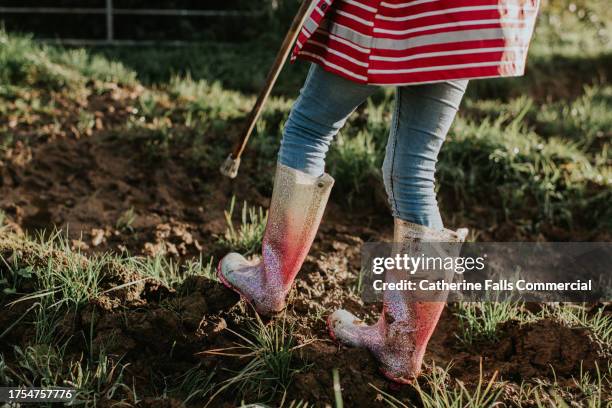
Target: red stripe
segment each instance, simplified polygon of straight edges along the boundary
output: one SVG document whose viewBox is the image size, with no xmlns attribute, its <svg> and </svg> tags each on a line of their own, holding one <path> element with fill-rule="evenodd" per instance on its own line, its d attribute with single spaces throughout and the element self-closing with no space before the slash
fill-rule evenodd
<svg viewBox="0 0 612 408">
<path fill-rule="evenodd" d="M 308 55 L 303 55 L 299 57 L 304 60 L 310 61 L 316 63 L 320 65 L 326 70 L 333 73 L 357 83 L 367 83 L 367 81 L 365 80 L 358 79 L 352 76 L 348 75 L 342 71 L 335 68 L 334 67 L 322 64 L 320 60 L 316 58 L 314 58 Z"/>
<path fill-rule="evenodd" d="M 394 62 L 382 61 L 371 61 L 370 65 L 370 69 L 377 69 L 396 70 L 418 68 L 434 67 L 461 64 L 479 63 L 515 60 L 510 55 L 503 52 L 489 52 L 487 53 L 476 53 L 423 58 L 407 61 Z"/>
<path fill-rule="evenodd" d="M 333 49 L 348 55 L 353 58 L 366 62 L 368 58 L 368 53 L 358 50 L 339 41 L 333 39 L 321 32 L 317 32 L 312 36 L 312 40 L 322 44 L 325 46 Z"/>
<path fill-rule="evenodd" d="M 315 54 L 332 63 L 340 66 L 358 75 L 367 76 L 367 68 L 356 64 L 346 59 L 331 53 L 328 50 L 309 44 L 304 47 L 303 52 Z"/>
<path fill-rule="evenodd" d="M 368 26 L 360 23 L 350 18 L 337 14 L 332 14 L 331 17 L 335 23 L 348 27 L 353 30 L 365 35 L 371 35 L 373 26 Z"/>
<path fill-rule="evenodd" d="M 368 82 L 378 84 L 403 84 L 418 83 L 439 82 L 451 80 L 486 77 L 500 77 L 502 73 L 499 67 L 480 67 L 476 68 L 467 68 L 451 70 L 425 72 L 409 74 L 396 74 L 392 75 L 370 74 Z M 512 75 L 520 75 L 522 72 L 517 72 Z"/>
</svg>

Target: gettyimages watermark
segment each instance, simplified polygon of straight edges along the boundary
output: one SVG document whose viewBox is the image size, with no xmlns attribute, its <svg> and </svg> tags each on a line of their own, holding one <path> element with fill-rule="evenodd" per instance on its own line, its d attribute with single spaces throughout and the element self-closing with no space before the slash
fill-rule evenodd
<svg viewBox="0 0 612 408">
<path fill-rule="evenodd" d="M 362 250 L 360 288 L 363 300 L 367 302 L 383 301 L 384 294 L 403 292 L 420 301 L 494 301 L 519 300 L 531 302 L 603 302 L 612 300 L 612 243 L 570 243 L 433 243 L 420 242 L 416 243 L 365 243 Z"/>
</svg>

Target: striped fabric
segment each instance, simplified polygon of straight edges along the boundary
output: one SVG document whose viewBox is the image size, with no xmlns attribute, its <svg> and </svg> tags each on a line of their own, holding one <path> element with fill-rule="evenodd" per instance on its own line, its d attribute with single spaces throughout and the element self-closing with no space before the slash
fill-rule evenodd
<svg viewBox="0 0 612 408">
<path fill-rule="evenodd" d="M 317 0 L 300 34 L 292 55 L 292 61 L 299 57 L 319 64 L 327 70 L 359 83 L 382 85 L 406 85 L 460 79 L 515 76 L 522 75 L 539 5 L 539 0 Z"/>
</svg>

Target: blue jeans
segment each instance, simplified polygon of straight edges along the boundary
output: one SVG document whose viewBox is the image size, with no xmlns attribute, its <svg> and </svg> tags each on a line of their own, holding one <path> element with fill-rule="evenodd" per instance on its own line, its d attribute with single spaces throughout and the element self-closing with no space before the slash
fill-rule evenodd
<svg viewBox="0 0 612 408">
<path fill-rule="evenodd" d="M 459 106 L 467 85 L 467 81 L 453 81 L 442 83 L 397 87 L 395 107 L 382 170 L 386 189 L 393 216 L 403 220 L 438 229 L 443 228 L 435 193 L 435 168 L 438 155 Z M 326 155 L 333 138 L 343 126 L 351 113 L 379 88 L 375 86 L 358 84 L 326 71 L 317 65 L 312 65 L 305 83 L 286 123 L 279 153 L 279 163 L 317 177 L 324 173 Z"/>
</svg>

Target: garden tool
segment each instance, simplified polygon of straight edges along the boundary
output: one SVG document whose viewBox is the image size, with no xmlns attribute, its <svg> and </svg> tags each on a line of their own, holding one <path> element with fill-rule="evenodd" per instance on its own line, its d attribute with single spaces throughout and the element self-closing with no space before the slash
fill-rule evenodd
<svg viewBox="0 0 612 408">
<path fill-rule="evenodd" d="M 351 346 L 368 348 L 379 361 L 382 373 L 390 380 L 401 383 L 409 383 L 419 375 L 427 344 L 436 326 L 445 304 L 447 292 L 430 294 L 427 301 L 416 300 L 413 292 L 386 290 L 383 294 L 383 308 L 381 316 L 375 325 L 367 325 L 350 312 L 340 309 L 329 316 L 327 323 L 330 334 L 333 339 Z M 445 230 L 439 231 L 395 218 L 394 252 L 404 253 L 411 257 L 420 255 L 422 245 L 435 245 L 427 243 L 450 243 L 436 246 L 449 252 L 437 256 L 455 256 L 459 254 L 460 246 L 467 234 L 467 229 L 463 228 L 457 231 Z M 443 270 L 432 275 L 429 271 L 427 276 L 416 276 L 411 279 L 433 278 L 451 279 L 453 271 Z M 399 282 L 400 274 L 393 271 L 387 271 L 386 282 Z"/>
<path fill-rule="evenodd" d="M 259 94 L 255 104 L 247 118 L 245 125 L 240 135 L 240 138 L 232 152 L 226 159 L 220 169 L 221 173 L 230 178 L 236 178 L 240 164 L 240 159 L 245 149 L 256 123 L 262 112 L 265 104 L 288 56 L 290 53 L 291 47 L 295 42 L 306 19 L 311 6 L 314 2 L 310 0 L 304 0 L 288 31 L 272 66 L 268 74 L 263 88 Z"/>
<path fill-rule="evenodd" d="M 324 174 L 318 178 L 278 163 L 269 213 L 262 244 L 262 259 L 257 261 L 249 261 L 237 253 L 230 253 L 221 260 L 217 269 L 218 277 L 222 283 L 235 291 L 252 304 L 258 313 L 266 315 L 281 311 L 285 306 L 285 298 L 312 244 L 322 218 L 334 180 L 330 175 Z"/>
</svg>

